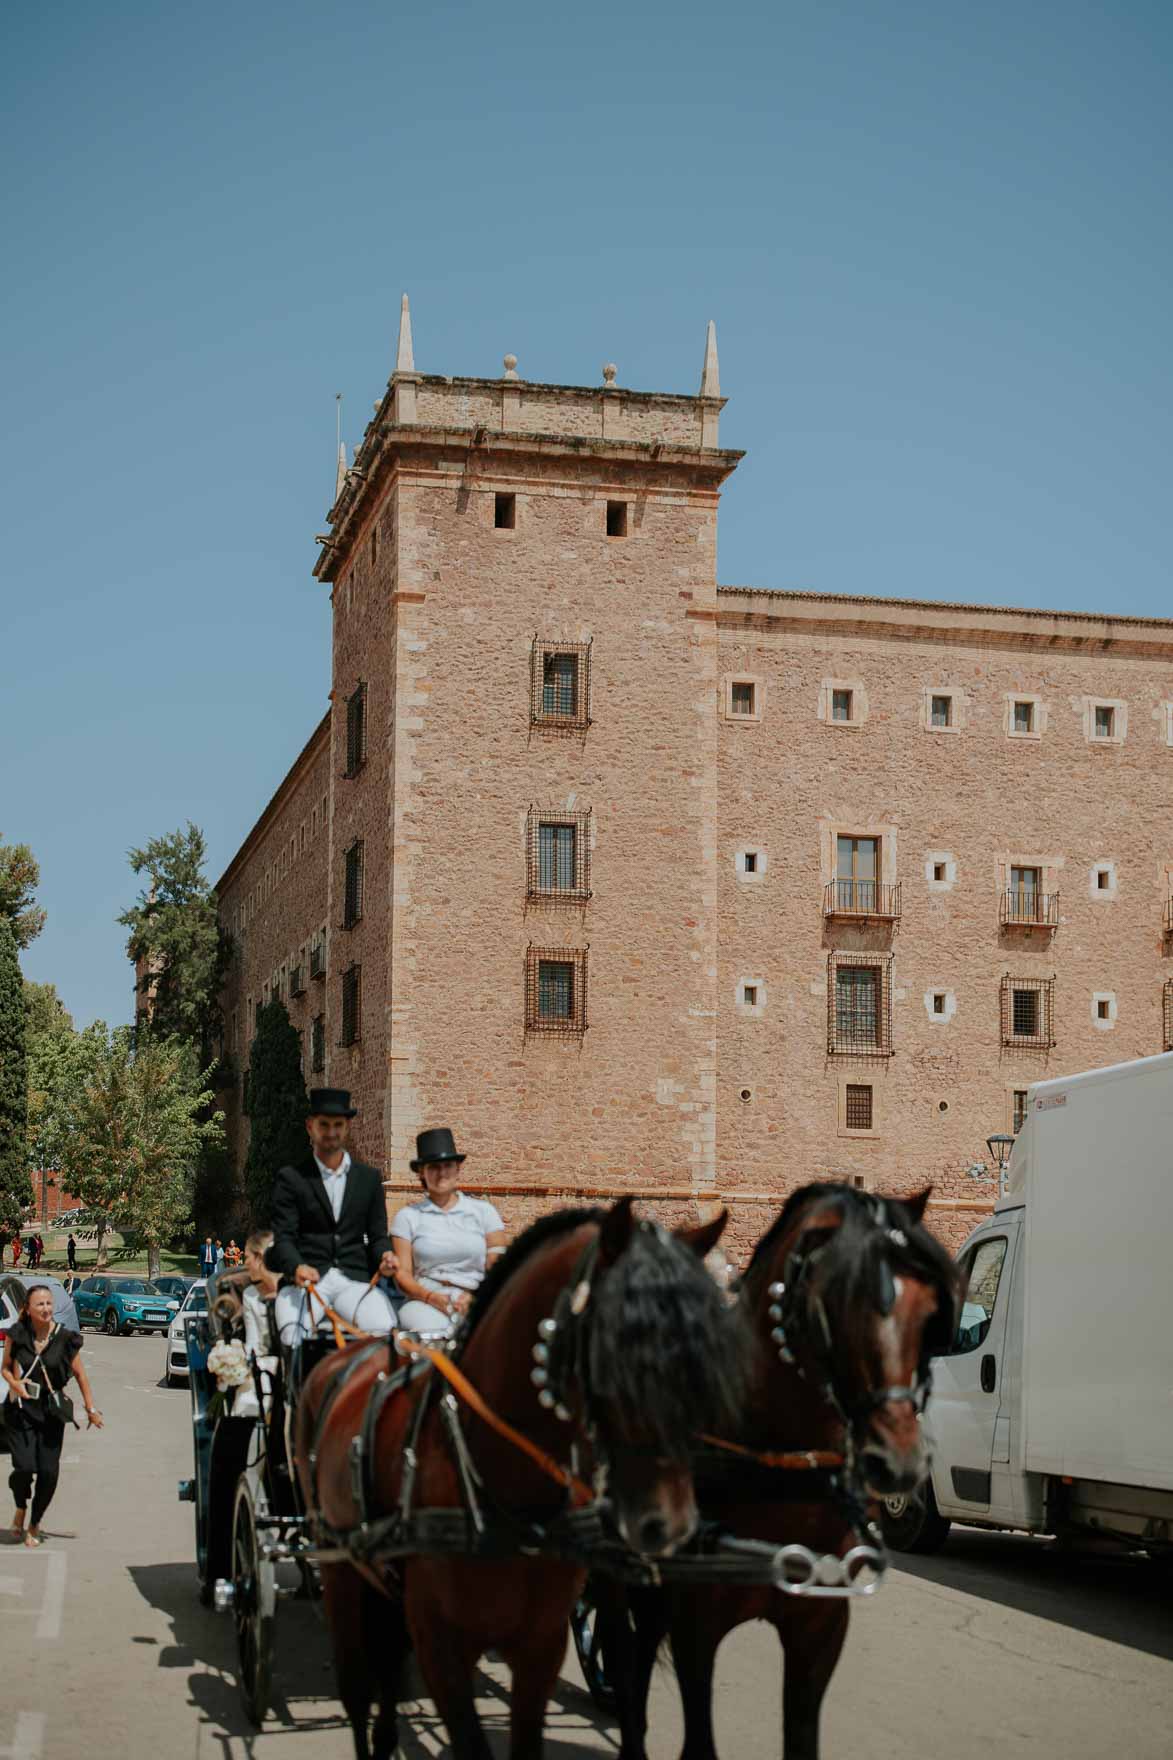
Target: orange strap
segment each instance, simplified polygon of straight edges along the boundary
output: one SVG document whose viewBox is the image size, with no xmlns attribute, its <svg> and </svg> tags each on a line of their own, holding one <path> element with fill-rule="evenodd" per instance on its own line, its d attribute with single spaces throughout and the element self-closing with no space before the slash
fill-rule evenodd
<svg viewBox="0 0 1173 1760">
<path fill-rule="evenodd" d="M 806 1470 L 835 1469 L 844 1466 L 844 1454 L 830 1451 L 810 1450 L 779 1453 L 768 1451 L 758 1451 L 702 1432 L 697 1439 L 712 1447 L 750 1459 L 760 1465 L 770 1468 L 786 1470 Z"/>
<path fill-rule="evenodd" d="M 545 1474 L 568 1490 L 576 1503 L 580 1505 L 591 1502 L 594 1495 L 590 1487 L 526 1436 L 493 1412 L 478 1391 L 451 1359 L 444 1353 L 421 1343 L 409 1347 L 409 1354 L 423 1356 L 446 1381 L 471 1410 L 499 1435 L 523 1453 Z"/>
</svg>

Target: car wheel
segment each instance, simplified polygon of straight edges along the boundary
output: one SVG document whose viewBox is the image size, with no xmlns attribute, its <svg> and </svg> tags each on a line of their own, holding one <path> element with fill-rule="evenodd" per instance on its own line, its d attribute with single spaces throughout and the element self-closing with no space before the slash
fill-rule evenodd
<svg viewBox="0 0 1173 1760">
<path fill-rule="evenodd" d="M 103 1324 L 103 1330 L 106 1335 L 112 1337 L 118 1335 L 120 1329 L 117 1312 L 112 1308 L 106 1312 Z"/>
<path fill-rule="evenodd" d="M 926 1478 L 922 1485 L 905 1495 L 882 1498 L 880 1508 L 880 1524 L 885 1542 L 894 1550 L 907 1553 L 928 1554 L 937 1552 L 943 1547 L 951 1528 L 951 1521 L 939 1513 L 930 1478 Z"/>
</svg>

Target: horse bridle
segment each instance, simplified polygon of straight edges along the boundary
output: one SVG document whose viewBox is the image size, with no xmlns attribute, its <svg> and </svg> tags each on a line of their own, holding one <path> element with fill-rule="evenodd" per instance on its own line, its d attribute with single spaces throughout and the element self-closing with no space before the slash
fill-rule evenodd
<svg viewBox="0 0 1173 1760">
<path fill-rule="evenodd" d="M 836 1384 L 833 1333 L 822 1294 L 814 1285 L 814 1275 L 836 1231 L 817 1226 L 804 1230 L 786 1258 L 782 1280 L 769 1284 L 771 1336 L 780 1360 L 808 1379 L 805 1367 L 795 1350 L 795 1345 L 816 1368 L 818 1389 L 852 1433 L 874 1411 L 889 1405 L 911 1403 L 918 1413 L 924 1410 L 930 1391 L 930 1352 L 923 1346 L 913 1384 L 880 1387 L 848 1402 Z M 875 1227 L 892 1247 L 906 1248 L 909 1242 L 905 1230 L 892 1222 L 883 1199 L 861 1198 Z M 877 1306 L 882 1315 L 890 1312 L 896 1298 L 895 1277 L 886 1259 L 882 1261 Z"/>
</svg>

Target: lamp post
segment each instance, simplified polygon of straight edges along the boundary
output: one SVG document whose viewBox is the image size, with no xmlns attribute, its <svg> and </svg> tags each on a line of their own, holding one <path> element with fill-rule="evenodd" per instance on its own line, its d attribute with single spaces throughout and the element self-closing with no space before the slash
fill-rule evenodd
<svg viewBox="0 0 1173 1760">
<path fill-rule="evenodd" d="M 998 1169 L 1000 1195 L 1004 1195 L 1006 1187 L 1006 1171 L 1016 1138 L 1012 1134 L 996 1133 L 987 1138 L 987 1144 L 990 1154 Z"/>
</svg>

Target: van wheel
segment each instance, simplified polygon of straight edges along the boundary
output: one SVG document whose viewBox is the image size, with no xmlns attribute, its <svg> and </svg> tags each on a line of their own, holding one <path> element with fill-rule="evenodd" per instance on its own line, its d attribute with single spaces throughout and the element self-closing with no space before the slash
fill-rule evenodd
<svg viewBox="0 0 1173 1760">
<path fill-rule="evenodd" d="M 908 1494 L 883 1498 L 880 1505 L 880 1525 L 886 1543 L 894 1550 L 907 1553 L 930 1554 L 938 1552 L 943 1547 L 952 1523 L 938 1511 L 930 1477 L 926 1478 L 920 1487 Z"/>
</svg>

